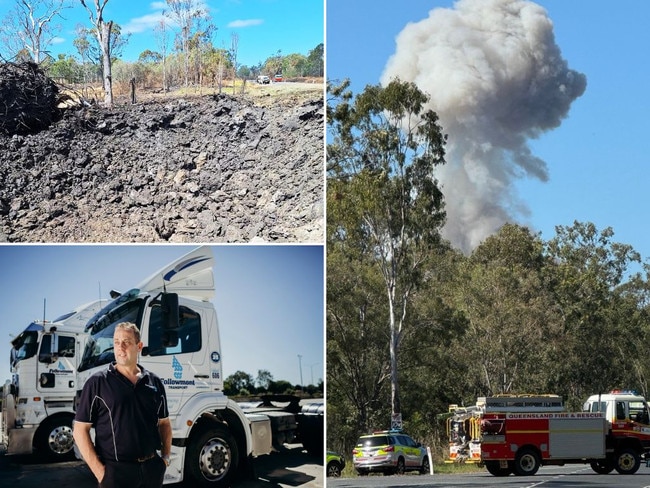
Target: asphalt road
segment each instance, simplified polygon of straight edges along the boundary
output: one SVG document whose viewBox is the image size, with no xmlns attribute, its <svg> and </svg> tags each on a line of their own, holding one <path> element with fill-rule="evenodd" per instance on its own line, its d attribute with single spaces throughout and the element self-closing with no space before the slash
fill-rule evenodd
<svg viewBox="0 0 650 488">
<path fill-rule="evenodd" d="M 650 469 L 642 465 L 637 474 L 624 476 L 614 473 L 607 475 L 599 475 L 592 471 L 589 466 L 579 465 L 569 465 L 562 467 L 549 466 L 541 468 L 535 476 L 529 477 L 520 477 L 512 475 L 507 477 L 495 477 L 487 473 L 457 474 L 449 475 L 445 474 L 423 475 L 411 474 L 386 477 L 380 475 L 352 478 L 328 478 L 327 483 L 328 488 L 407 487 L 449 487 L 460 488 L 479 487 L 483 488 L 494 487 L 521 488 L 589 488 L 595 487 L 604 488 L 650 488 Z"/>
<path fill-rule="evenodd" d="M 232 484 L 232 488 L 324 488 L 324 470 L 322 460 L 309 456 L 300 445 L 287 445 L 283 451 L 260 457 L 255 460 L 256 479 L 241 479 Z M 54 463 L 43 463 L 34 456 L 8 456 L 0 455 L 0 488 L 45 488 L 46 486 L 60 488 L 97 488 L 96 480 L 83 462 L 77 461 Z M 164 485 L 170 488 L 183 488 L 184 484 Z"/>
</svg>

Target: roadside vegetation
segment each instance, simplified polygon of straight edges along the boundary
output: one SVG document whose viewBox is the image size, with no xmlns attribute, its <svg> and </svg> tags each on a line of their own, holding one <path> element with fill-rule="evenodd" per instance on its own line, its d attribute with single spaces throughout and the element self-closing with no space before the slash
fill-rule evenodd
<svg viewBox="0 0 650 488">
<path fill-rule="evenodd" d="M 447 412 L 449 404 L 472 405 L 478 396 L 524 393 L 561 394 L 568 409 L 579 410 L 587 396 L 617 387 L 634 389 L 647 398 L 650 374 L 647 345 L 650 334 L 650 284 L 648 263 L 629 245 L 617 241 L 612 227 L 598 228 L 594 223 L 577 221 L 556 226 L 556 234 L 547 240 L 526 227 L 509 222 L 466 256 L 438 234 L 444 222 L 444 196 L 455 188 L 437 188 L 436 167 L 444 163 L 444 143 L 436 147 L 432 142 L 444 137 L 444 127 L 435 127 L 436 114 L 422 111 L 419 103 L 427 97 L 411 84 L 397 80 L 385 87 L 368 87 L 356 98 L 347 89 L 347 83 L 328 86 L 327 211 L 327 447 L 349 456 L 359 434 L 390 428 L 394 414 L 401 414 L 404 431 L 433 450 L 434 466 L 439 467 L 447 452 L 444 422 L 436 417 Z"/>
</svg>

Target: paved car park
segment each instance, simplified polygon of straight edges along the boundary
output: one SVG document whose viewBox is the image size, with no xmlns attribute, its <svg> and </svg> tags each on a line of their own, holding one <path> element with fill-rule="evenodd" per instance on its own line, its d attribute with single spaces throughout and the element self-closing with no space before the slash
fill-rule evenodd
<svg viewBox="0 0 650 488">
<path fill-rule="evenodd" d="M 265 456 L 261 456 L 255 460 L 255 479 L 240 479 L 233 483 L 233 488 L 282 488 L 287 487 L 324 488 L 324 473 L 323 460 L 307 455 L 300 445 L 289 444 L 282 451 Z M 98 485 L 91 473 L 82 461 L 74 461 L 55 463 L 46 463 L 34 456 L 8 456 L 0 455 L 0 488 L 43 488 L 48 485 L 60 488 L 94 488 Z M 172 488 L 180 488 L 183 483 L 165 486 Z"/>
</svg>

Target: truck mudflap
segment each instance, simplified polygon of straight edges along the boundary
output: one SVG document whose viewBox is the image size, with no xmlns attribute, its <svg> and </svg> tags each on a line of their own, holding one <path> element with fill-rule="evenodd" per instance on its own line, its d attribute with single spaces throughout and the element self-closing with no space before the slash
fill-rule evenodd
<svg viewBox="0 0 650 488">
<path fill-rule="evenodd" d="M 324 453 L 324 429 L 325 407 L 323 402 L 311 403 L 303 406 L 297 417 L 298 425 L 298 437 L 303 446 L 311 456 L 322 457 Z"/>
</svg>

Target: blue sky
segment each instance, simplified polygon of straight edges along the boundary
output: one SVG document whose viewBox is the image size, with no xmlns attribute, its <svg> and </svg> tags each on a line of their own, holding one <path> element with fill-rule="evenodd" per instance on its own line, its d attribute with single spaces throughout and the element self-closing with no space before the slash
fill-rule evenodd
<svg viewBox="0 0 650 488">
<path fill-rule="evenodd" d="M 615 3 L 598 0 L 583 1 L 539 0 L 537 4 L 544 8 L 553 25 L 555 40 L 569 68 L 585 75 L 588 82 L 584 93 L 572 102 L 567 116 L 558 127 L 527 141 L 532 154 L 546 162 L 548 181 L 521 174 L 511 179 L 510 193 L 513 198 L 513 219 L 541 233 L 547 239 L 555 235 L 555 225 L 571 225 L 575 220 L 594 222 L 599 229 L 611 226 L 615 233 L 614 240 L 630 244 L 646 259 L 650 256 L 650 236 L 645 224 L 650 195 L 647 188 L 650 168 L 650 139 L 647 135 L 647 117 L 650 107 L 650 92 L 648 85 L 650 32 L 647 28 L 647 20 L 650 16 L 650 3 L 636 0 L 623 0 Z M 327 0 L 327 75 L 330 80 L 351 78 L 353 91 L 358 94 L 366 85 L 379 83 L 390 57 L 397 52 L 396 38 L 408 23 L 418 24 L 429 16 L 429 11 L 435 8 L 454 8 L 452 0 L 405 1 L 398 4 L 384 0 L 357 0 L 353 2 Z M 436 30 L 420 32 L 424 37 L 436 35 Z M 439 87 L 444 91 L 450 87 Z"/>
<path fill-rule="evenodd" d="M 224 377 L 240 370 L 256 376 L 259 369 L 269 370 L 275 379 L 300 384 L 300 365 L 304 383 L 317 382 L 324 377 L 323 303 L 324 299 L 323 250 L 322 246 L 215 246 L 213 250 L 216 291 L 214 301 L 220 325 Z M 46 319 L 52 320 L 78 306 L 99 299 L 108 299 L 110 290 L 126 291 L 176 259 L 191 251 L 196 246 L 157 245 L 31 245 L 0 246 L 0 266 L 2 270 L 0 344 L 0 378 L 0 384 L 10 377 L 9 356 L 11 336 L 21 332 L 31 321 L 43 319 L 43 300 L 46 299 Z"/>
<path fill-rule="evenodd" d="M 297 53 L 306 55 L 324 40 L 324 13 L 323 0 L 221 0 L 203 0 L 217 29 L 213 42 L 216 47 L 230 49 L 232 33 L 238 33 L 238 64 L 249 66 L 257 64 L 276 54 L 280 49 L 282 55 Z M 159 21 L 166 5 L 165 1 L 109 0 L 104 15 L 107 21 L 112 20 L 121 26 L 123 32 L 130 32 L 131 36 L 121 59 L 134 62 L 145 49 L 159 52 L 153 30 Z M 73 8 L 64 11 L 61 30 L 56 43 L 49 47 L 54 58 L 60 53 L 78 56 L 72 42 L 75 37 L 75 25 L 80 24 L 90 27 L 88 14 L 78 0 L 69 0 Z M 0 19 L 4 18 L 16 0 L 0 0 Z M 94 2 L 88 1 L 89 6 Z"/>
</svg>

